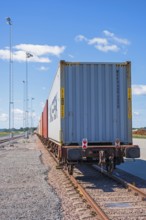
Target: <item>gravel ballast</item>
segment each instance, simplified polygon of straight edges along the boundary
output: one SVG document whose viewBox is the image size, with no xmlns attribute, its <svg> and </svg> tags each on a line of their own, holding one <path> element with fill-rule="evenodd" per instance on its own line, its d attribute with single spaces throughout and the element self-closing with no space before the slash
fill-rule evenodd
<svg viewBox="0 0 146 220">
<path fill-rule="evenodd" d="M 3 148 L 0 148 L 0 220 L 13 220 L 17 219 L 42 220 L 57 220 L 62 219 L 60 213 L 61 204 L 60 200 L 55 192 L 51 186 L 47 184 L 48 173 L 49 167 L 45 167 L 41 162 L 41 152 L 35 149 L 35 137 L 25 143 L 24 144 L 24 140 L 19 141 L 11 147 L 7 146 Z"/>
</svg>

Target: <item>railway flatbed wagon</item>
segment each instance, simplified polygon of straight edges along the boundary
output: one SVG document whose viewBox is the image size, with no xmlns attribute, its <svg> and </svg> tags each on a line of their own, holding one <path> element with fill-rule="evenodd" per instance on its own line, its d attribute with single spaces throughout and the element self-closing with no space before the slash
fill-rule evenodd
<svg viewBox="0 0 146 220">
<path fill-rule="evenodd" d="M 55 154 L 59 159 L 62 164 L 67 164 L 70 173 L 72 173 L 73 167 L 76 163 L 89 162 L 101 164 L 105 164 L 107 170 L 111 170 L 118 164 L 123 163 L 123 157 L 132 158 L 136 158 L 140 157 L 140 151 L 138 146 L 132 144 L 132 119 L 131 74 L 131 62 L 109 63 L 102 62 L 98 63 L 94 62 L 70 62 L 60 61 L 59 65 L 48 99 L 48 118 L 47 125 L 48 137 L 43 137 L 48 140 L 48 146 Z"/>
</svg>

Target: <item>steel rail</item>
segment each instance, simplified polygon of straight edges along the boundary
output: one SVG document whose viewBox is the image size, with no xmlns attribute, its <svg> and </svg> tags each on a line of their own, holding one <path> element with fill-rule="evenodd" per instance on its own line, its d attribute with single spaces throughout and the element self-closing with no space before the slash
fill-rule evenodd
<svg viewBox="0 0 146 220">
<path fill-rule="evenodd" d="M 75 187 L 77 189 L 78 189 L 79 192 L 85 199 L 94 211 L 99 217 L 101 217 L 102 220 L 109 220 L 108 216 L 107 216 L 94 200 L 87 192 L 84 188 L 73 176 L 68 174 L 68 172 L 64 169 L 62 169 L 63 173 L 68 177 Z M 58 165 L 58 161 L 57 159 L 52 152 L 48 149 L 48 151 L 53 158 Z"/>
<path fill-rule="evenodd" d="M 108 173 L 107 171 L 102 169 L 98 166 L 94 165 L 93 167 L 105 175 L 114 180 L 118 182 L 124 186 L 126 188 L 133 191 L 139 195 L 142 196 L 143 201 L 144 200 L 146 200 L 146 193 L 141 190 L 135 186 L 122 179 L 121 178 L 116 176 L 116 175 Z"/>
<path fill-rule="evenodd" d="M 146 200 L 146 193 L 145 193 L 141 190 L 135 186 L 131 184 L 127 183 L 127 187 L 129 190 L 133 190 L 134 191 L 141 196 L 142 196 L 142 199 L 145 200 Z"/>
<path fill-rule="evenodd" d="M 2 139 L 0 140 L 0 144 L 7 142 L 9 142 L 10 139 L 13 140 L 23 137 L 25 135 L 20 135 L 22 136 L 17 136 L 12 138 L 8 138 Z"/>
<path fill-rule="evenodd" d="M 66 175 L 70 178 L 71 181 L 83 196 L 95 212 L 97 214 L 103 219 L 101 220 L 109 220 L 108 216 L 103 212 L 103 211 L 94 200 L 87 192 L 81 184 L 79 183 L 78 182 L 74 177 L 69 175 L 67 172 L 68 171 L 64 171 Z"/>
<path fill-rule="evenodd" d="M 0 144 L 3 143 L 10 141 L 9 140 L 9 138 L 5 139 L 0 140 Z"/>
</svg>

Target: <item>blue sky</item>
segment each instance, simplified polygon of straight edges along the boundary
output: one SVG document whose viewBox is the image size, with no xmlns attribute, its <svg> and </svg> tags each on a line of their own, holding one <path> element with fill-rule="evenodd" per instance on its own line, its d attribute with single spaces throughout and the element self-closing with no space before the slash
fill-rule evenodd
<svg viewBox="0 0 146 220">
<path fill-rule="evenodd" d="M 9 17 L 12 19 L 12 40 L 13 62 L 12 66 L 14 90 L 14 124 L 16 128 L 23 127 L 23 121 L 24 87 L 23 81 L 26 74 L 26 52 L 33 54 L 33 57 L 28 59 L 28 65 L 29 85 L 28 89 L 29 103 L 29 111 L 31 111 L 31 97 L 35 98 L 32 103 L 33 117 L 33 122 L 36 127 L 46 99 L 47 99 L 52 82 L 56 72 L 59 60 L 73 61 L 112 62 L 132 61 L 132 66 L 133 120 L 133 127 L 141 127 L 146 126 L 146 106 L 145 102 L 146 96 L 146 31 L 145 27 L 146 15 L 145 11 L 146 7 L 146 0 L 92 0 L 27 0 L 0 0 L 0 7 L 1 11 L 0 16 L 0 106 L 0 128 L 9 128 L 9 33 L 10 27 L 6 22 L 6 18 Z"/>
</svg>

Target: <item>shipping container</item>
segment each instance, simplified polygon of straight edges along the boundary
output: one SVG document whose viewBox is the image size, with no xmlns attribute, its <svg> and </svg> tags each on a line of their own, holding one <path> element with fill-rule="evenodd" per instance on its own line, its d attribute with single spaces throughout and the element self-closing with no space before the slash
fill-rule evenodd
<svg viewBox="0 0 146 220">
<path fill-rule="evenodd" d="M 41 114 L 41 117 L 39 123 L 38 129 L 38 133 L 41 137 L 43 133 L 42 130 L 42 115 L 44 114 Z"/>
<path fill-rule="evenodd" d="M 48 101 L 47 99 L 43 110 L 42 117 L 42 135 L 44 138 L 48 138 Z"/>
<path fill-rule="evenodd" d="M 132 144 L 132 123 L 131 76 L 131 63 L 129 62 L 109 63 L 103 62 L 70 62 L 60 61 L 57 73 L 48 98 L 48 131 L 49 129 L 48 135 L 49 139 L 57 142 L 63 145 L 82 145 L 82 140 L 87 138 L 88 144 L 114 144 L 116 139 L 118 138 L 122 144 Z"/>
</svg>

